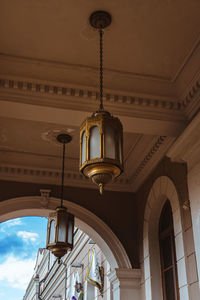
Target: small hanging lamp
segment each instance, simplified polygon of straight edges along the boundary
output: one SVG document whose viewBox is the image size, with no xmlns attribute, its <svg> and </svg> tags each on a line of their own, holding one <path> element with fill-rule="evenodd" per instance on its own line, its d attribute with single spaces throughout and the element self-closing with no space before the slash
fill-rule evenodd
<svg viewBox="0 0 200 300">
<path fill-rule="evenodd" d="M 67 250 L 72 250 L 73 246 L 74 223 L 74 217 L 72 214 L 68 213 L 67 208 L 63 207 L 64 185 L 64 178 L 65 156 L 65 144 L 69 143 L 72 139 L 70 135 L 66 134 L 61 134 L 57 136 L 57 141 L 63 144 L 62 172 L 61 193 L 61 206 L 57 207 L 55 212 L 50 213 L 48 220 L 47 239 L 47 244 L 46 248 L 50 250 L 54 255 L 60 259 L 63 255 L 67 253 Z"/>
<path fill-rule="evenodd" d="M 87 117 L 82 124 L 80 130 L 80 171 L 87 177 L 99 186 L 100 193 L 102 194 L 105 185 L 120 175 L 123 171 L 123 128 L 119 119 L 112 116 L 109 112 L 104 110 L 103 103 L 103 33 L 103 29 L 107 27 L 111 24 L 111 15 L 104 11 L 95 11 L 90 17 L 90 25 L 99 31 L 100 43 L 100 105 L 98 110 L 93 113 L 91 117 Z"/>
</svg>

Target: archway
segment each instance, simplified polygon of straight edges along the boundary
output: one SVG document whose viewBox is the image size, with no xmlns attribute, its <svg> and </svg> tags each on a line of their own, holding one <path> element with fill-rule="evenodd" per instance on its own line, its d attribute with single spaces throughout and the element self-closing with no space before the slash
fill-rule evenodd
<svg viewBox="0 0 200 300">
<path fill-rule="evenodd" d="M 185 221 L 182 217 L 182 212 L 183 208 L 181 207 L 176 187 L 170 178 L 166 176 L 161 176 L 155 180 L 148 196 L 144 215 L 143 244 L 143 266 L 144 280 L 142 286 L 143 291 L 146 300 L 155 299 L 153 300 L 158 300 L 162 299 L 162 292 L 161 288 L 162 286 L 160 272 L 160 266 L 158 236 L 157 237 L 159 219 L 163 206 L 167 199 L 169 200 L 172 208 L 176 249 L 176 256 L 178 271 L 178 282 L 181 299 L 190 299 L 190 292 L 188 286 L 190 282 L 188 275 L 188 254 L 185 248 L 186 239 L 190 238 L 191 243 L 193 243 L 192 231 L 186 233 L 184 223 Z M 189 209 L 186 213 L 187 217 L 191 217 Z"/>
<path fill-rule="evenodd" d="M 83 231 L 89 236 L 94 239 L 106 257 L 112 269 L 131 269 L 131 264 L 129 259 L 124 248 L 119 240 L 109 227 L 100 219 L 92 213 L 84 208 L 80 206 L 69 201 L 65 200 L 64 204 L 68 209 L 75 217 L 75 225 Z M 55 198 L 51 197 L 49 198 L 36 196 L 34 197 L 22 197 L 6 200 L 0 203 L 0 222 L 2 222 L 14 218 L 28 216 L 43 216 L 47 217 L 50 211 L 54 210 L 60 204 L 60 199 Z"/>
</svg>

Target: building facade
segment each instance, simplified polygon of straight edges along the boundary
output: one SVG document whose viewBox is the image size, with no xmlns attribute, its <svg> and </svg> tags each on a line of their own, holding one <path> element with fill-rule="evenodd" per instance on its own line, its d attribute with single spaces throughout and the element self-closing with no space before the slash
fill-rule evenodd
<svg viewBox="0 0 200 300">
<path fill-rule="evenodd" d="M 110 300 L 110 284 L 108 279 L 108 275 L 110 272 L 110 266 L 102 252 L 93 240 L 92 240 L 84 233 L 80 230 L 76 229 L 74 237 L 74 247 L 72 251 L 63 256 L 61 262 L 59 263 L 56 257 L 48 250 L 44 248 L 39 248 L 33 276 L 28 286 L 25 294 L 22 300 L 51 300 L 58 299 L 62 300 L 73 299 L 70 293 L 70 289 L 73 285 L 72 278 L 73 275 L 77 276 L 77 273 L 83 288 L 83 299 L 91 300 L 96 299 Z M 88 254 L 91 249 L 95 249 L 96 257 L 98 258 L 99 266 L 103 267 L 103 287 L 101 295 L 97 286 L 93 285 L 86 280 L 86 275 L 88 267 Z"/>
</svg>

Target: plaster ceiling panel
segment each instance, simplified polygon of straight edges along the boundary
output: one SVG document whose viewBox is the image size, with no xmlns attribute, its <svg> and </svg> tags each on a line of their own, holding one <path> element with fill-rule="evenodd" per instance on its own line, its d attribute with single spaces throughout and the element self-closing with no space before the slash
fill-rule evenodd
<svg viewBox="0 0 200 300">
<path fill-rule="evenodd" d="M 143 135 L 140 134 L 136 134 L 124 132 L 123 137 L 123 144 L 124 156 L 124 160 L 125 162 L 127 158 L 134 148 L 136 143 L 137 143 L 138 139 Z"/>
<path fill-rule="evenodd" d="M 55 169 L 59 168 L 61 166 L 62 148 L 56 141 L 56 136 L 61 132 L 67 132 L 72 135 L 72 142 L 66 146 L 66 168 L 77 172 L 79 168 L 79 128 L 71 127 L 66 127 L 54 124 L 33 121 L 29 121 L 5 118 L 0 118 L 0 148 L 1 156 L 0 161 L 10 165 L 14 164 L 26 166 L 39 167 Z M 124 156 L 126 157 L 137 141 L 140 135 L 131 133 L 124 133 Z"/>
<path fill-rule="evenodd" d="M 32 58 L 69 64 L 96 67 L 98 63 L 97 53 L 98 49 L 98 42 L 95 32 L 88 26 L 88 17 L 93 10 L 104 9 L 110 11 L 113 17 L 113 22 L 105 35 L 105 64 L 106 68 L 123 72 L 130 72 L 138 75 L 154 77 L 164 79 L 171 79 L 178 71 L 186 58 L 193 49 L 199 37 L 200 20 L 199 16 L 200 2 L 195 0 L 159 1 L 160 0 L 143 1 L 139 0 L 131 1 L 102 0 L 101 2 L 92 0 L 88 1 L 75 1 L 29 0 L 15 0 L 11 1 L 0 0 L 0 18 L 1 22 L 0 41 L 0 53 L 9 55 Z"/>
<path fill-rule="evenodd" d="M 61 132 L 67 132 L 72 135 L 73 138 L 71 143 L 67 147 L 66 151 L 68 155 L 75 158 L 79 158 L 79 149 L 77 146 L 79 143 L 79 128 L 70 128 L 48 123 L 20 120 L 4 118 L 0 118 L 0 133 L 1 131 L 0 148 L 2 150 L 7 150 L 24 153 L 27 153 L 45 156 L 60 156 L 62 151 L 60 145 L 56 141 L 56 136 Z"/>
</svg>

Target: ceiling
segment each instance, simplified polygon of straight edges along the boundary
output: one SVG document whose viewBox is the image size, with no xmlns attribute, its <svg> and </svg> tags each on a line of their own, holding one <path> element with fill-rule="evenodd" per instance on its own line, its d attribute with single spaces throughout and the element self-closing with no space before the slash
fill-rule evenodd
<svg viewBox="0 0 200 300">
<path fill-rule="evenodd" d="M 113 17 L 112 26 L 105 32 L 105 64 L 106 68 L 113 70 L 164 79 L 171 80 L 177 75 L 184 61 L 194 47 L 199 37 L 200 29 L 200 22 L 199 18 L 200 4 L 197 0 L 181 0 L 177 1 L 169 0 L 162 1 L 156 0 L 147 1 L 129 0 L 123 2 L 114 0 L 106 1 L 79 1 L 74 2 L 62 1 L 13 0 L 12 2 L 0 0 L 1 24 L 4 29 L 0 36 L 1 53 L 4 54 L 57 62 L 75 65 L 94 67 L 98 66 L 97 54 L 98 48 L 96 33 L 89 25 L 88 18 L 91 12 L 100 8 L 109 11 Z"/>
<path fill-rule="evenodd" d="M 66 184 L 94 187 L 79 174 L 79 127 L 84 118 L 98 107 L 98 33 L 90 27 L 88 19 L 92 12 L 99 9 L 109 11 L 112 16 L 112 24 L 104 33 L 104 82 L 105 88 L 104 99 L 105 107 L 115 115 L 119 116 L 124 128 L 124 150 L 125 170 L 123 175 L 113 184 L 108 187 L 110 189 L 136 191 L 141 184 L 167 152 L 174 141 L 181 133 L 199 109 L 200 105 L 199 93 L 200 81 L 200 2 L 195 0 L 179 0 L 121 1 L 117 0 L 103 1 L 92 0 L 85 2 L 79 0 L 75 2 L 44 0 L 15 0 L 11 1 L 0 0 L 0 174 L 0 178 L 49 183 L 59 183 L 61 147 L 56 144 L 56 135 L 60 132 L 69 132 L 74 139 L 67 149 Z"/>
</svg>

